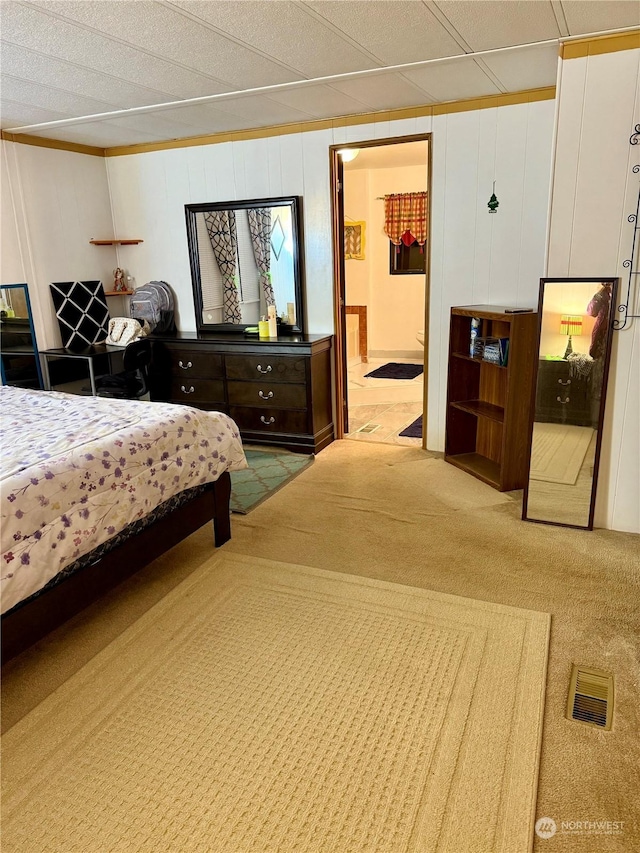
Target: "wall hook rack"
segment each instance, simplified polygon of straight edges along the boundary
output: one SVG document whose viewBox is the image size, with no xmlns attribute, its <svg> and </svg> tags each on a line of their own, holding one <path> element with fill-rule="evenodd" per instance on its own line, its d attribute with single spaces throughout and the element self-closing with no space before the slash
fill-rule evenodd
<svg viewBox="0 0 640 853">
<path fill-rule="evenodd" d="M 612 324 L 613 329 L 619 331 L 624 329 L 630 319 L 640 318 L 639 314 L 630 314 L 632 295 L 636 290 L 631 286 L 635 276 L 640 275 L 638 267 L 638 232 L 640 228 L 639 218 L 640 214 L 640 187 L 639 185 L 636 211 L 627 217 L 628 222 L 633 223 L 633 233 L 630 257 L 623 262 L 623 267 L 629 270 L 627 281 L 626 299 L 619 304 L 617 310 L 622 316 L 614 320 Z M 637 137 L 640 132 L 640 125 L 637 125 L 635 134 L 631 136 L 630 141 L 631 146 L 639 143 Z M 640 173 L 640 164 L 636 164 L 631 171 L 636 174 Z"/>
</svg>

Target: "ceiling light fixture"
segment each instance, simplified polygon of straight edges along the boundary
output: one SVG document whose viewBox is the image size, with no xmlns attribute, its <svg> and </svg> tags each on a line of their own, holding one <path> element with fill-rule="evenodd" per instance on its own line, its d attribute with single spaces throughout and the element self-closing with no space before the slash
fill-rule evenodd
<svg viewBox="0 0 640 853">
<path fill-rule="evenodd" d="M 338 152 L 343 162 L 349 162 L 353 160 L 357 157 L 360 152 L 360 149 L 354 148 L 347 148 L 343 149 L 339 149 Z"/>
</svg>

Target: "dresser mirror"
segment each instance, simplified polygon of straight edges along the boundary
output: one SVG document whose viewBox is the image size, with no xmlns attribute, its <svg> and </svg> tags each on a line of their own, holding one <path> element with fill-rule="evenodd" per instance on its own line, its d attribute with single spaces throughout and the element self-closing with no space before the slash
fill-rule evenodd
<svg viewBox="0 0 640 853">
<path fill-rule="evenodd" d="M 260 320 L 268 316 L 270 306 L 275 306 L 278 335 L 297 334 L 304 332 L 304 315 L 302 277 L 302 260 L 301 197 L 280 197 L 227 202 L 185 205 L 187 234 L 194 299 L 198 331 L 236 331 L 257 326 Z"/>
<path fill-rule="evenodd" d="M 21 283 L 0 286 L 0 368 L 2 383 L 30 389 L 39 389 L 43 387 L 42 375 L 27 284 Z"/>
<path fill-rule="evenodd" d="M 523 516 L 524 520 L 588 529 L 593 529 L 596 490 L 612 339 L 612 327 L 619 279 L 581 278 L 541 278 L 538 313 L 537 372 L 534 380 L 535 398 L 530 435 L 529 473 L 524 495 Z"/>
</svg>

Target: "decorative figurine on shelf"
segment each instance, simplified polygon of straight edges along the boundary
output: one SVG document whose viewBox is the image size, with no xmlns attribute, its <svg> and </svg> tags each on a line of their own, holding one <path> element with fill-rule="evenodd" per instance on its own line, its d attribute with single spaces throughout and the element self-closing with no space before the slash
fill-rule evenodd
<svg viewBox="0 0 640 853">
<path fill-rule="evenodd" d="M 114 284 L 113 288 L 114 292 L 125 292 L 127 289 L 124 270 L 120 268 L 116 268 L 114 271 Z"/>
</svg>

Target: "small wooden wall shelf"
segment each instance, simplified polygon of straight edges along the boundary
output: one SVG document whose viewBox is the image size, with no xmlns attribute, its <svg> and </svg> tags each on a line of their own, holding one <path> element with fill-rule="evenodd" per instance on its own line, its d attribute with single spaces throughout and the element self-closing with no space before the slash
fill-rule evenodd
<svg viewBox="0 0 640 853">
<path fill-rule="evenodd" d="M 141 239 L 117 239 L 113 239 L 95 240 L 96 239 L 89 240 L 90 244 L 102 246 L 107 245 L 133 245 L 138 244 L 144 241 Z"/>
<path fill-rule="evenodd" d="M 501 491 L 524 488 L 528 469 L 528 433 L 531 408 L 533 375 L 536 362 L 537 314 L 533 311 L 525 313 L 507 313 L 504 308 L 485 305 L 453 307 L 451 313 L 446 424 L 445 457 L 447 461 Z M 509 339 L 508 361 L 505 367 L 470 355 L 471 317 L 481 318 L 481 335 Z"/>
<path fill-rule="evenodd" d="M 131 295 L 135 292 L 132 290 L 127 290 L 125 291 L 110 291 L 104 293 L 105 297 L 116 296 L 126 296 Z"/>
</svg>

